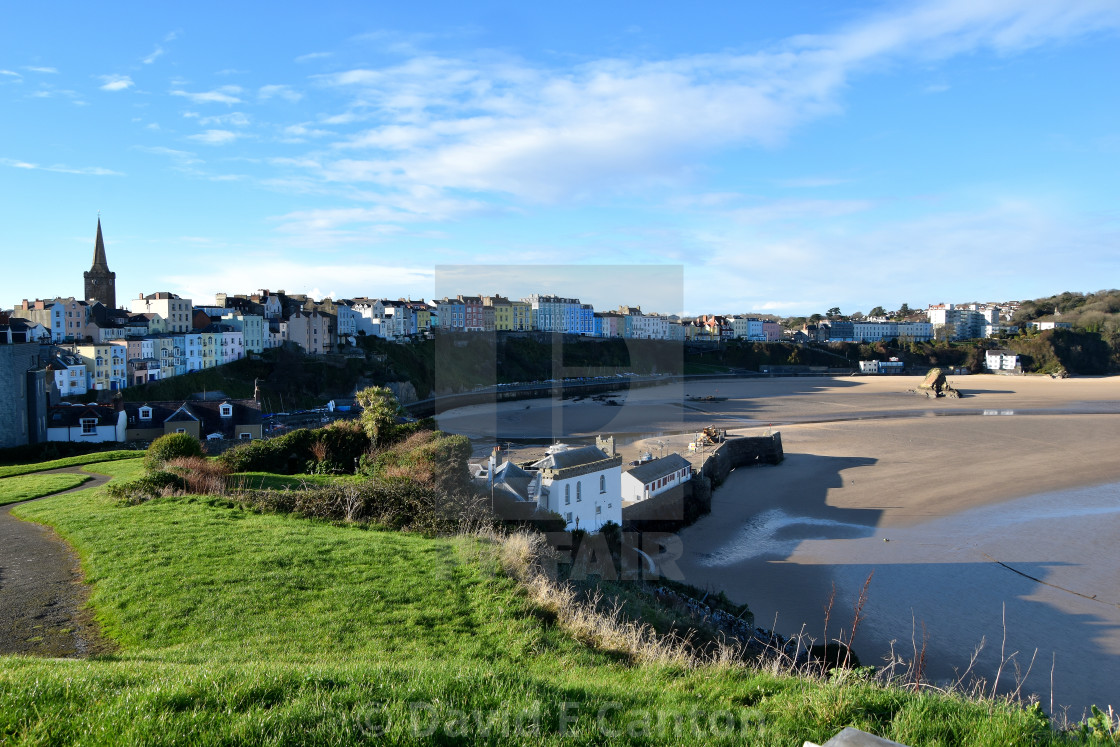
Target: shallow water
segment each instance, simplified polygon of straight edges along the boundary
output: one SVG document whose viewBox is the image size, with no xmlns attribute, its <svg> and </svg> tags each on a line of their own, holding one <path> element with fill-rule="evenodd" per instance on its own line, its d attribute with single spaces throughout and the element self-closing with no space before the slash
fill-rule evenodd
<svg viewBox="0 0 1120 747">
<path fill-rule="evenodd" d="M 977 645 L 984 644 L 968 678 L 978 675 L 1005 692 L 1023 682 L 1022 692 L 1036 694 L 1046 710 L 1068 708 L 1070 718 L 1078 718 L 1090 704 L 1120 704 L 1120 563 L 1120 483 L 1038 495 L 971 510 L 904 528 L 889 529 L 795 515 L 778 509 L 761 512 L 722 545 L 692 555 L 696 566 L 726 570 L 727 578 L 750 578 L 745 595 L 760 624 L 768 624 L 776 613 L 780 632 L 796 632 L 803 624 L 808 634 L 821 638 L 827 589 L 834 583 L 838 593 L 831 617 L 830 639 L 852 624 L 852 607 L 868 575 L 874 572 L 854 648 L 866 664 L 878 664 L 892 649 L 911 658 L 926 636 L 927 677 L 943 683 L 961 678 Z"/>
</svg>

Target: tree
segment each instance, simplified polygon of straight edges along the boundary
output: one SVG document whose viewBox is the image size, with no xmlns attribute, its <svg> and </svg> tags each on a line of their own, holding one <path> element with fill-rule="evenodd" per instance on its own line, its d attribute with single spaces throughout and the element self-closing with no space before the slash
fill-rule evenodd
<svg viewBox="0 0 1120 747">
<path fill-rule="evenodd" d="M 839 318 L 841 316 L 841 312 L 839 307 L 831 307 L 826 313 L 829 319 Z"/>
<path fill-rule="evenodd" d="M 362 410 L 360 421 L 373 446 L 379 446 L 391 436 L 398 415 L 402 413 L 401 405 L 391 390 L 385 387 L 372 386 L 357 392 L 356 399 Z"/>
<path fill-rule="evenodd" d="M 885 309 L 881 305 L 873 308 L 869 311 L 869 316 L 876 317 L 884 317 L 887 313 Z"/>
<path fill-rule="evenodd" d="M 899 309 L 897 313 L 899 317 L 904 318 L 908 317 L 912 312 L 908 304 L 904 302 Z"/>
<path fill-rule="evenodd" d="M 148 448 L 145 457 L 146 467 L 150 470 L 162 469 L 165 463 L 177 458 L 200 457 L 204 454 L 200 441 L 188 432 L 166 434 L 155 439 Z"/>
</svg>

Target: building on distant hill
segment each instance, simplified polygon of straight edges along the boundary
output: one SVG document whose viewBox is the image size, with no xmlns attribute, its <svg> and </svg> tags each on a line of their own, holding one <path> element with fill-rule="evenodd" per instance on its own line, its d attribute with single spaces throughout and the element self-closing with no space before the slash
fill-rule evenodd
<svg viewBox="0 0 1120 747">
<path fill-rule="evenodd" d="M 89 303 L 100 302 L 111 309 L 116 308 L 115 279 L 115 273 L 110 271 L 108 267 L 100 220 L 98 217 L 93 263 L 90 270 L 84 273 L 85 302 Z"/>
</svg>

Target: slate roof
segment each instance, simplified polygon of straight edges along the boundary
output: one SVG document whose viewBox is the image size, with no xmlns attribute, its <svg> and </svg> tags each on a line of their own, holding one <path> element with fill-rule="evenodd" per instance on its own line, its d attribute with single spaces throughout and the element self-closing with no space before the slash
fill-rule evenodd
<svg viewBox="0 0 1120 747">
<path fill-rule="evenodd" d="M 49 408 L 48 427 L 80 427 L 82 419 L 97 418 L 96 426 L 113 426 L 117 425 L 118 412 L 114 407 L 107 405 L 94 405 L 65 405 L 53 406 Z"/>
<path fill-rule="evenodd" d="M 585 446 L 552 453 L 532 465 L 539 469 L 549 468 L 558 469 L 573 467 L 610 459 L 603 451 L 593 446 Z"/>
<path fill-rule="evenodd" d="M 667 456 L 647 462 L 624 473 L 632 476 L 644 484 L 649 484 L 656 480 L 676 472 L 686 466 L 690 466 L 689 462 L 676 452 Z"/>
<path fill-rule="evenodd" d="M 511 462 L 505 462 L 497 467 L 494 472 L 494 484 L 495 490 L 504 489 L 513 496 L 523 500 L 528 500 L 528 487 L 534 477 L 527 471 Z"/>
<path fill-rule="evenodd" d="M 128 414 L 128 428 L 133 429 L 162 428 L 165 422 L 187 422 L 200 421 L 200 435 L 204 437 L 212 433 L 220 433 L 227 438 L 235 438 L 236 426 L 256 425 L 262 422 L 259 404 L 254 400 L 223 399 L 212 401 L 185 401 L 138 403 L 125 403 L 125 409 Z M 139 416 L 139 412 L 142 407 L 152 408 L 152 416 L 150 420 L 142 420 Z M 232 417 L 221 417 L 219 408 L 224 404 L 232 405 Z"/>
</svg>

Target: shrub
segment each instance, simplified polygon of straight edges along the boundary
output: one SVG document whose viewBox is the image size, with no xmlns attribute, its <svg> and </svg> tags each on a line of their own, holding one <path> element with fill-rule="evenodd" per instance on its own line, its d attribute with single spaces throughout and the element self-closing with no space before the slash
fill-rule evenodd
<svg viewBox="0 0 1120 747">
<path fill-rule="evenodd" d="M 470 478 L 467 464 L 471 451 L 469 439 L 463 436 L 451 436 L 438 431 L 418 431 L 405 440 L 387 448 L 372 451 L 363 457 L 359 469 L 362 473 L 388 479 L 395 478 L 406 479 L 443 494 L 452 495 L 469 492 Z"/>
<path fill-rule="evenodd" d="M 153 470 L 141 478 L 131 481 L 120 483 L 113 481 L 106 486 L 107 495 L 126 505 L 136 505 L 158 497 L 179 491 L 185 488 L 185 483 L 181 477 L 173 472 L 162 470 Z"/>
<path fill-rule="evenodd" d="M 211 460 L 201 457 L 180 457 L 166 462 L 166 471 L 179 476 L 186 492 L 201 495 L 224 495 L 227 491 L 227 481 L 228 471 L 224 465 L 215 460 Z"/>
<path fill-rule="evenodd" d="M 262 471 L 283 474 L 353 472 L 356 463 L 369 448 L 370 440 L 359 423 L 352 421 L 337 421 L 326 427 L 317 429 L 298 429 L 274 439 L 252 441 L 238 445 L 222 454 L 217 460 L 230 472 Z"/>
<path fill-rule="evenodd" d="M 159 437 L 149 446 L 145 459 L 145 463 L 148 470 L 157 470 L 170 460 L 187 457 L 202 457 L 204 452 L 200 443 L 195 437 L 187 433 L 172 433 Z"/>
<path fill-rule="evenodd" d="M 265 512 L 287 513 L 324 520 L 373 523 L 390 528 L 437 534 L 453 533 L 465 527 L 476 526 L 486 521 L 488 513 L 486 503 L 473 495 L 444 496 L 407 479 L 389 478 L 358 482 L 350 481 L 324 486 L 311 486 L 298 490 L 250 490 L 234 494 L 233 499 L 249 508 Z"/>
</svg>

